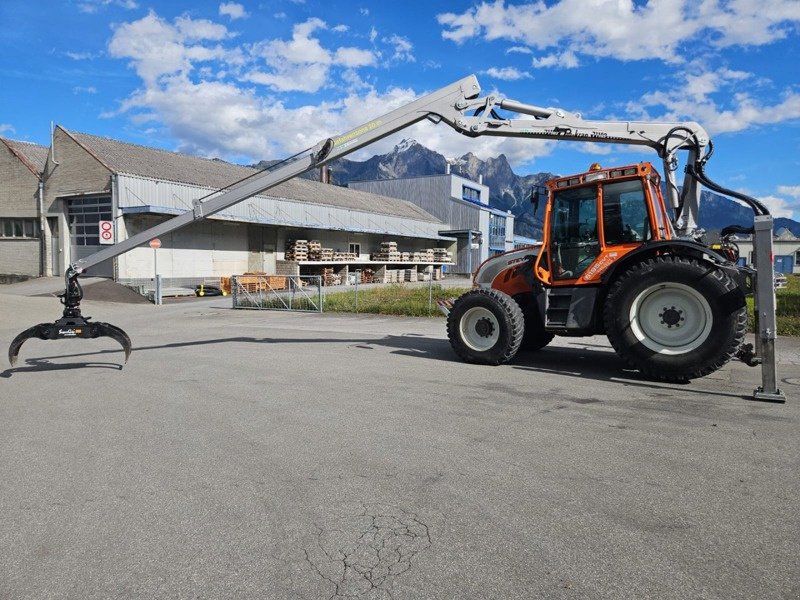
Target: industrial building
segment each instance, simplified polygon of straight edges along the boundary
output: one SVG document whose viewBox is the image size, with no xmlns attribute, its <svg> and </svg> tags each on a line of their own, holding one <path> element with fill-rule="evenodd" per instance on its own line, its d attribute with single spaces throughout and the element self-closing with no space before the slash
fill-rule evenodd
<svg viewBox="0 0 800 600">
<path fill-rule="evenodd" d="M 0 222 L 13 221 L 0 239 L 0 272 L 28 276 L 61 274 L 68 264 L 99 250 L 103 243 L 117 242 L 191 208 L 194 202 L 257 172 L 250 168 L 69 131 L 59 126 L 54 129 L 51 148 L 6 140 L 1 170 Z M 254 271 L 275 273 L 290 267 L 292 273 L 314 272 L 315 264 L 287 264 L 285 250 L 292 239 L 315 240 L 348 256 L 349 262 L 367 266 L 385 242 L 396 242 L 398 250 L 411 254 L 432 248 L 456 251 L 456 238 L 445 233 L 451 227 L 414 204 L 404 200 L 297 178 L 165 237 L 158 253 L 158 270 L 164 277 L 209 278 Z M 96 267 L 89 274 L 112 277 L 122 281 L 154 276 L 154 251 L 143 246 Z M 100 223 L 110 223 L 105 241 L 100 238 Z"/>
<path fill-rule="evenodd" d="M 447 233 L 458 239 L 455 271 L 470 273 L 483 261 L 493 255 L 511 250 L 515 248 L 514 227 L 514 218 L 511 213 L 489 208 L 490 189 L 480 181 L 476 182 L 448 172 L 438 175 L 381 180 L 350 182 L 349 188 L 407 200 L 451 226 Z"/>
<path fill-rule="evenodd" d="M 43 200 L 42 179 L 48 152 L 47 147 L 29 143 L 9 140 L 0 138 L 0 277 L 7 281 L 19 277 L 38 276 L 47 270 L 43 231 L 47 230 L 43 215 L 42 204 Z"/>
</svg>

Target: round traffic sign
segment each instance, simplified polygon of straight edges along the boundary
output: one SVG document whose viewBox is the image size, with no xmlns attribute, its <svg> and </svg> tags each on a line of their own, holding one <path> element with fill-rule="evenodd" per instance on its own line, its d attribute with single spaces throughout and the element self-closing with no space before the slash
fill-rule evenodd
<svg viewBox="0 0 800 600">
<path fill-rule="evenodd" d="M 156 249 L 160 248 L 161 247 L 161 243 L 160 239 L 156 238 L 152 240 L 151 240 L 149 244 L 151 248 Z"/>
<path fill-rule="evenodd" d="M 111 221 L 100 221 L 100 235 L 101 239 L 107 241 L 112 240 L 113 236 L 113 225 Z"/>
</svg>

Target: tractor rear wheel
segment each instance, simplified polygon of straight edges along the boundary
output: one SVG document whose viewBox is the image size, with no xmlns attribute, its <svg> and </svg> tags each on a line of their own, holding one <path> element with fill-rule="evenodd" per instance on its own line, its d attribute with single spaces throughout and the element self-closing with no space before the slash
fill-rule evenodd
<svg viewBox="0 0 800 600">
<path fill-rule="evenodd" d="M 497 290 L 479 288 L 466 293 L 456 300 L 448 316 L 447 329 L 449 340 L 455 352 L 466 362 L 491 365 L 498 365 L 510 361 L 518 351 L 524 334 L 524 319 L 519 306 L 510 296 Z"/>
<path fill-rule="evenodd" d="M 605 302 L 604 316 L 606 333 L 617 354 L 631 366 L 656 379 L 668 381 L 684 381 L 712 373 L 728 362 L 736 353 L 744 338 L 747 321 L 744 297 L 733 280 L 722 270 L 713 265 L 685 257 L 666 256 L 649 259 L 631 267 L 612 284 Z"/>
</svg>

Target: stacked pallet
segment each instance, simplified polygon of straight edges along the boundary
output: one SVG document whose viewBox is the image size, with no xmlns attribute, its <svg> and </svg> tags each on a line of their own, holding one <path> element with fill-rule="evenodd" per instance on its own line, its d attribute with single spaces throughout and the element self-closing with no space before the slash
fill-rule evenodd
<svg viewBox="0 0 800 600">
<path fill-rule="evenodd" d="M 337 250 L 332 253 L 332 261 L 355 261 L 356 257 L 355 253 L 347 252 Z"/>
<path fill-rule="evenodd" d="M 309 260 L 316 261 L 329 261 L 333 260 L 334 250 L 330 248 L 322 248 L 320 241 L 313 240 L 308 243 L 308 250 Z"/>
<path fill-rule="evenodd" d="M 305 261 L 309 260 L 309 246 L 307 240 L 287 240 L 285 256 L 285 260 L 290 261 Z"/>
<path fill-rule="evenodd" d="M 434 260 L 436 262 L 452 262 L 452 253 L 443 248 L 432 248 Z"/>
<path fill-rule="evenodd" d="M 429 248 L 428 250 L 413 252 L 411 255 L 411 262 L 433 262 L 433 258 L 434 254 Z"/>
<path fill-rule="evenodd" d="M 364 284 L 369 283 L 375 283 L 375 270 L 367 268 L 362 270 L 361 269 L 360 278 L 360 283 Z"/>
<path fill-rule="evenodd" d="M 414 282 L 418 281 L 418 274 L 416 269 L 405 269 L 404 274 L 403 281 L 408 282 Z"/>
<path fill-rule="evenodd" d="M 377 261 L 401 261 L 401 254 L 397 249 L 397 242 L 382 242 L 381 245 L 380 251 L 372 254 L 372 260 Z"/>
<path fill-rule="evenodd" d="M 327 268 L 323 268 L 322 277 L 323 285 L 328 286 L 341 285 L 342 280 L 341 275 L 334 273 L 334 269 L 330 267 L 325 267 Z"/>
</svg>

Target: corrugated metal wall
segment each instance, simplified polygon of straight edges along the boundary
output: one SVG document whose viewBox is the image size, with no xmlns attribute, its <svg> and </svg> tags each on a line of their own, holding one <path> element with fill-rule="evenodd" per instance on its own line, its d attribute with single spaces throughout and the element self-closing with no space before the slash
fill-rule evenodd
<svg viewBox="0 0 800 600">
<path fill-rule="evenodd" d="M 232 220 L 243 222 L 384 234 L 423 238 L 434 240 L 439 238 L 438 231 L 443 228 L 441 223 L 430 222 L 364 212 L 336 207 L 262 196 L 258 196 L 241 202 L 219 213 L 212 218 Z M 159 181 L 128 175 L 120 175 L 118 179 L 119 191 L 119 205 L 121 209 L 150 207 L 155 210 L 182 212 L 191 208 L 193 200 L 215 192 L 214 190 L 179 183 Z"/>
</svg>

